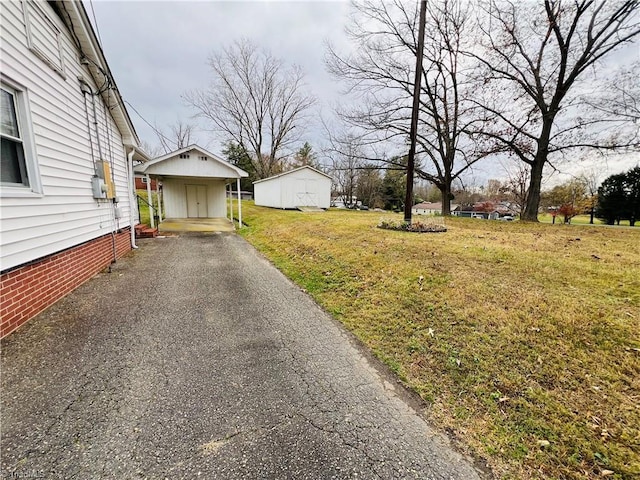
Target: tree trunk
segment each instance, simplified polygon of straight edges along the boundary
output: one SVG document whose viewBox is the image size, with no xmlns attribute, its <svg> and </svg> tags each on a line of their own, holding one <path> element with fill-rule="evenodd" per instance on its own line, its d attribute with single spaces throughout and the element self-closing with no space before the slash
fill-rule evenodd
<svg viewBox="0 0 640 480">
<path fill-rule="evenodd" d="M 525 207 L 521 220 L 525 221 L 536 222 L 538 221 L 538 213 L 541 196 L 541 191 L 542 175 L 543 169 L 546 159 L 542 159 L 540 154 L 537 154 L 532 167 L 531 168 L 531 175 Z"/>
<path fill-rule="evenodd" d="M 438 187 L 441 192 L 442 214 L 444 216 L 451 216 L 451 184 L 446 182 L 440 187 Z"/>
<path fill-rule="evenodd" d="M 590 224 L 594 224 L 594 208 L 591 208 L 590 213 Z"/>
<path fill-rule="evenodd" d="M 543 170 L 548 158 L 549 141 L 551 137 L 551 132 L 558 109 L 550 106 L 550 111 L 543 116 L 543 123 L 541 132 L 537 142 L 537 150 L 531 168 L 531 175 L 525 210 L 520 220 L 534 222 L 538 222 L 538 213 L 541 196 L 541 191 Z"/>
</svg>

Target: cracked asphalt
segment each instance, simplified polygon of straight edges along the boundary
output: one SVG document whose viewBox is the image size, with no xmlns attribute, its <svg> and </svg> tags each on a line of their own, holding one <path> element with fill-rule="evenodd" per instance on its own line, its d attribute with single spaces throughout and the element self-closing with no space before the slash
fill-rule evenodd
<svg viewBox="0 0 640 480">
<path fill-rule="evenodd" d="M 488 477 L 472 461 L 456 452 L 445 437 L 433 430 L 416 411 L 410 397 L 376 361 L 370 359 L 335 321 L 236 234 L 168 237 L 140 242 L 141 248 L 86 284 L 2 341 L 1 366 L 1 478 L 106 479 L 337 479 L 358 478 L 475 479 Z"/>
</svg>

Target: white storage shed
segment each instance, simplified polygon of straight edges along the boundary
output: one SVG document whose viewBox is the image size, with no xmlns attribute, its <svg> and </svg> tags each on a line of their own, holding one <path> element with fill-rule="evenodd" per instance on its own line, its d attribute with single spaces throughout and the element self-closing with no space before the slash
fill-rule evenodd
<svg viewBox="0 0 640 480">
<path fill-rule="evenodd" d="M 253 182 L 255 205 L 284 209 L 295 209 L 299 207 L 313 207 L 325 209 L 330 208 L 332 179 L 324 173 L 309 166 L 303 166 L 271 177 Z"/>
</svg>

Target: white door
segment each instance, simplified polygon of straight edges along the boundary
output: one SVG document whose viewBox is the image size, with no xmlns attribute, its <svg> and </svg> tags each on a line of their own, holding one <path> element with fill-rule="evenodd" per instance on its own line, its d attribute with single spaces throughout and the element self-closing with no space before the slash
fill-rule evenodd
<svg viewBox="0 0 640 480">
<path fill-rule="evenodd" d="M 207 218 L 207 187 L 204 185 L 186 185 L 187 209 L 187 218 Z"/>
<path fill-rule="evenodd" d="M 316 207 L 318 206 L 317 193 L 317 181 L 308 179 L 306 180 L 296 180 L 296 206 L 311 206 Z"/>
</svg>

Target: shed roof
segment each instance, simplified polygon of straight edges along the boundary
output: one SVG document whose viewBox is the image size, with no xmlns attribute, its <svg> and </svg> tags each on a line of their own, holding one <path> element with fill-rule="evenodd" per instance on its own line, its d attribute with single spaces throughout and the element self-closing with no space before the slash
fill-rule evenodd
<svg viewBox="0 0 640 480">
<path fill-rule="evenodd" d="M 255 184 L 275 179 L 281 177 L 286 176 L 293 173 L 304 169 L 308 169 L 321 175 L 325 176 L 331 180 L 332 178 L 328 175 L 312 167 L 307 165 L 290 170 L 270 177 L 252 182 Z"/>
</svg>

